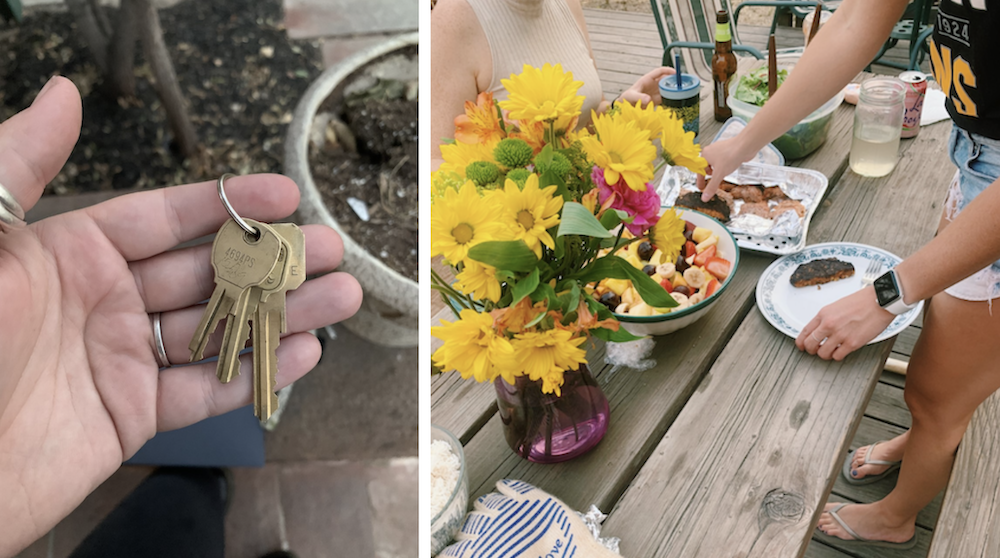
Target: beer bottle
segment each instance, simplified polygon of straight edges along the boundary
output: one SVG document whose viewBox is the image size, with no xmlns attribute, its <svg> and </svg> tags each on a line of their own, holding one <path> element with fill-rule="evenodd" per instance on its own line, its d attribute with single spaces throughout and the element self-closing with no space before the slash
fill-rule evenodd
<svg viewBox="0 0 1000 558">
<path fill-rule="evenodd" d="M 717 21 L 715 37 L 715 50 L 711 62 L 714 85 L 714 116 L 716 120 L 721 122 L 726 120 L 733 114 L 727 104 L 729 79 L 735 74 L 737 67 L 737 60 L 732 51 L 732 38 L 728 13 L 724 10 L 718 10 L 717 15 Z"/>
</svg>

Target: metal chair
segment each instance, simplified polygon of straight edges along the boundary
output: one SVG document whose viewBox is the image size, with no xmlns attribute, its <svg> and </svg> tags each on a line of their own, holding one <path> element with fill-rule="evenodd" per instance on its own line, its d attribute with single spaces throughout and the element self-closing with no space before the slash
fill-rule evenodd
<svg viewBox="0 0 1000 558">
<path fill-rule="evenodd" d="M 732 14 L 731 25 L 734 52 L 748 54 L 762 60 L 765 56 L 757 49 L 751 46 L 740 44 L 737 25 L 739 13 L 744 7 L 753 6 L 773 7 L 783 9 L 800 8 L 805 10 L 814 9 L 817 4 L 816 0 L 748 0 L 742 3 L 733 11 L 728 0 L 650 0 L 664 50 L 663 61 L 664 66 L 673 66 L 670 52 L 677 48 L 684 49 L 682 56 L 688 71 L 693 73 L 704 79 L 711 79 L 710 59 L 715 47 L 714 39 L 715 15 L 717 10 L 723 9 Z M 696 56 L 691 49 L 698 49 L 704 51 L 702 56 Z"/>
</svg>

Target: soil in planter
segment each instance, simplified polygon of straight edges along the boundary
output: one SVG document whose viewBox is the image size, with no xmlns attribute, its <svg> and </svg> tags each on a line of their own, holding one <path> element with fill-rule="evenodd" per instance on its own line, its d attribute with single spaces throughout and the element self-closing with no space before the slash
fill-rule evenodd
<svg viewBox="0 0 1000 558">
<path fill-rule="evenodd" d="M 319 109 L 317 118 L 329 119 L 323 129 L 323 146 L 312 141 L 310 149 L 310 166 L 313 179 L 332 215 L 345 232 L 370 253 L 406 277 L 416 281 L 418 268 L 418 205 L 417 148 L 418 142 L 417 119 L 418 104 L 408 83 L 392 80 L 380 80 L 374 87 L 360 94 L 350 96 L 345 100 L 332 94 Z"/>
</svg>

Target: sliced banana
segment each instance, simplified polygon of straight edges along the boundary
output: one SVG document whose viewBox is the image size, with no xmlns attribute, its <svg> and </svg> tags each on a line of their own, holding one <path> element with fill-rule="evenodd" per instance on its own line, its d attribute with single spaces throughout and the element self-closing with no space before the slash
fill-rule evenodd
<svg viewBox="0 0 1000 558">
<path fill-rule="evenodd" d="M 615 313 L 620 314 L 627 314 L 630 306 L 628 303 L 623 302 L 617 306 L 615 310 Z"/>
<path fill-rule="evenodd" d="M 660 276 L 669 278 L 674 276 L 676 271 L 676 267 L 674 263 L 664 263 L 657 266 L 655 272 Z"/>
<path fill-rule="evenodd" d="M 702 288 L 709 280 L 708 274 L 700 268 L 696 267 L 691 267 L 684 271 L 683 276 L 688 285 L 696 289 Z"/>
<path fill-rule="evenodd" d="M 672 291 L 671 295 L 679 305 L 673 309 L 674 311 L 689 307 L 691 303 L 688 296 L 681 293 L 673 292 Z"/>
<path fill-rule="evenodd" d="M 697 304 L 703 300 L 704 300 L 704 293 L 700 291 L 688 297 L 691 305 Z"/>
</svg>

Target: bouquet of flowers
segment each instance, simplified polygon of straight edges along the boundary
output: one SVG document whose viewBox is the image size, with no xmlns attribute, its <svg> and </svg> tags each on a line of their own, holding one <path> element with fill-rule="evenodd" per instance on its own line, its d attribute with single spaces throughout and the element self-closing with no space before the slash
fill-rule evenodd
<svg viewBox="0 0 1000 558">
<path fill-rule="evenodd" d="M 565 370 L 575 370 L 586 361 L 583 345 L 590 335 L 613 342 L 637 339 L 619 326 L 610 309 L 595 298 L 593 284 L 604 278 L 629 279 L 644 302 L 654 308 L 676 307 L 676 299 L 642 271 L 614 253 L 620 248 L 644 239 L 663 252 L 665 261 L 674 261 L 684 244 L 685 222 L 671 209 L 661 212 L 660 199 L 650 183 L 656 170 L 658 140 L 661 150 L 660 164 L 681 165 L 702 174 L 706 165 L 698 147 L 673 112 L 654 105 L 620 103 L 606 114 L 593 114 L 592 130 L 575 130 L 584 98 L 576 94 L 581 84 L 558 65 L 545 65 L 540 69 L 525 65 L 522 73 L 503 81 L 510 98 L 497 103 L 489 92 L 480 94 L 456 120 L 455 140 L 441 146 L 444 164 L 432 175 L 431 250 L 455 270 L 455 283 L 448 283 L 434 272 L 433 285 L 458 318 L 431 330 L 444 343 L 433 355 L 434 366 L 485 382 L 501 377 L 509 383 L 523 375 L 542 383 L 542 392 L 559 394 Z"/>
</svg>

